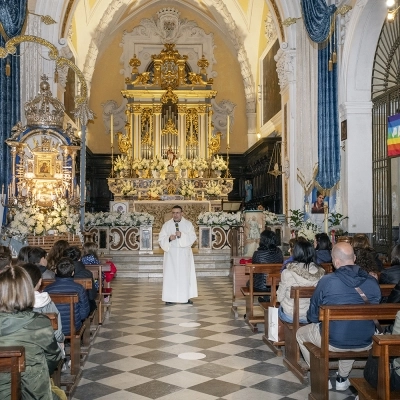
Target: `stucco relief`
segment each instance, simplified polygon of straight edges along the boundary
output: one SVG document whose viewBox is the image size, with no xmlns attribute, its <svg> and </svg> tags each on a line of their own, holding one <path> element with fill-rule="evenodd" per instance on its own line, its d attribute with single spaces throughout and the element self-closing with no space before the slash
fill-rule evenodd
<svg viewBox="0 0 400 400">
<path fill-rule="evenodd" d="M 277 64 L 277 69 L 279 84 L 282 89 L 289 83 L 295 80 L 295 70 L 294 63 L 296 55 L 296 50 L 287 50 L 287 44 L 282 43 L 280 48 L 274 58 Z"/>
<path fill-rule="evenodd" d="M 265 24 L 265 31 L 264 33 L 267 39 L 267 42 L 274 42 L 277 36 L 277 32 L 275 26 L 272 16 L 271 12 L 269 10 L 268 13 L 264 22 Z"/>
<path fill-rule="evenodd" d="M 110 122 L 111 114 L 113 114 L 113 120 L 114 132 L 124 131 L 125 127 L 126 114 L 125 116 L 126 105 L 128 101 L 127 99 L 123 98 L 120 106 L 115 100 L 108 100 L 104 103 L 101 104 L 103 108 L 102 118 L 103 122 L 106 132 L 110 132 Z"/>
<path fill-rule="evenodd" d="M 228 100 L 221 100 L 218 104 L 213 98 L 211 101 L 213 113 L 212 120 L 214 127 L 214 133 L 219 132 L 223 133 L 223 137 L 226 137 L 227 127 L 227 116 L 230 115 L 230 132 L 234 123 L 234 109 L 237 105 Z"/>
</svg>

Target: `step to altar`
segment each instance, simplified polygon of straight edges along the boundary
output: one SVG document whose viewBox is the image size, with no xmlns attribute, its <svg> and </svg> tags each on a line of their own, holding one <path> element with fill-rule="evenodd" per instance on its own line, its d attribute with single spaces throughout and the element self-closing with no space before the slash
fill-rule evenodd
<svg viewBox="0 0 400 400">
<path fill-rule="evenodd" d="M 145 278 L 162 278 L 163 274 L 163 255 L 162 251 L 158 251 L 153 254 L 140 254 L 127 251 L 119 251 L 114 254 L 109 254 L 118 269 L 118 277 Z M 229 276 L 230 270 L 230 249 L 225 250 L 214 250 L 206 253 L 194 251 L 194 257 L 196 272 L 196 276 Z M 108 253 L 103 256 L 107 257 Z"/>
</svg>

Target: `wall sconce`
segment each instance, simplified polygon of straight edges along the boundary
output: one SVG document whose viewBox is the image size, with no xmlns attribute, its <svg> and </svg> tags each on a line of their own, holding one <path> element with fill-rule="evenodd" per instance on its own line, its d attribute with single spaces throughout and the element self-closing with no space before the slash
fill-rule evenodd
<svg viewBox="0 0 400 400">
<path fill-rule="evenodd" d="M 388 10 L 387 18 L 388 22 L 393 22 L 400 8 L 400 6 L 392 10 Z M 387 0 L 386 2 L 386 6 L 389 8 L 393 7 L 395 4 L 395 0 Z"/>
</svg>

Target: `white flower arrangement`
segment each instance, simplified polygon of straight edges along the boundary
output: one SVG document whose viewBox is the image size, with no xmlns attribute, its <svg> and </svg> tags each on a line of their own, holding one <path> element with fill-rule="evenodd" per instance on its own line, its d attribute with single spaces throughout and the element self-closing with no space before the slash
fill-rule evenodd
<svg viewBox="0 0 400 400">
<path fill-rule="evenodd" d="M 151 160 L 150 163 L 150 168 L 151 170 L 160 171 L 165 170 L 166 168 L 165 160 L 164 160 L 158 156 L 157 156 Z"/>
<path fill-rule="evenodd" d="M 163 188 L 156 182 L 158 181 L 152 181 L 150 185 L 147 193 L 150 199 L 156 199 L 160 197 L 163 193 Z"/>
<path fill-rule="evenodd" d="M 216 155 L 211 163 L 211 169 L 214 170 L 218 170 L 223 171 L 227 169 L 227 164 L 223 158 L 217 155 Z"/>
<path fill-rule="evenodd" d="M 303 237 L 308 240 L 308 241 L 313 242 L 316 234 L 321 232 L 320 227 L 317 225 L 309 221 L 305 221 L 301 226 L 297 233 L 298 237 Z"/>
<path fill-rule="evenodd" d="M 263 213 L 265 217 L 265 225 L 282 225 L 281 220 L 280 222 L 276 214 L 266 210 L 267 211 L 263 211 Z"/>
<path fill-rule="evenodd" d="M 131 161 L 127 156 L 119 155 L 118 155 L 114 161 L 114 171 L 117 172 L 130 169 L 131 165 Z"/>
<path fill-rule="evenodd" d="M 119 212 L 102 212 L 98 213 L 85 213 L 85 228 L 89 228 L 97 226 L 132 226 L 149 225 L 153 225 L 154 221 L 154 217 L 148 213 L 134 212 L 119 213 Z"/>
<path fill-rule="evenodd" d="M 60 202 L 55 203 L 51 211 L 45 215 L 40 208 L 34 205 L 19 205 L 12 221 L 7 228 L 7 234 L 14 237 L 24 238 L 28 235 L 41 235 L 50 230 L 56 230 L 61 233 L 71 233 L 78 234 L 80 228 L 79 221 L 79 213 L 72 214 L 69 210 L 66 201 L 61 200 Z"/>
<path fill-rule="evenodd" d="M 179 189 L 181 195 L 186 196 L 191 196 L 195 194 L 195 189 L 193 183 L 187 180 L 183 180 Z"/>
<path fill-rule="evenodd" d="M 196 158 L 194 161 L 194 166 L 195 170 L 200 171 L 204 171 L 208 169 L 208 163 L 206 159 L 202 158 Z"/>
<path fill-rule="evenodd" d="M 217 182 L 213 181 L 209 181 L 205 187 L 205 189 L 207 194 L 212 195 L 218 196 L 221 195 L 221 189 L 220 185 Z"/>
<path fill-rule="evenodd" d="M 177 166 L 182 170 L 186 170 L 191 168 L 192 166 L 191 160 L 184 158 L 179 158 L 177 162 Z"/>
<path fill-rule="evenodd" d="M 122 195 L 127 196 L 133 196 L 137 194 L 137 190 L 132 186 L 132 182 L 128 181 L 124 181 L 122 186 L 121 191 Z"/>
<path fill-rule="evenodd" d="M 149 169 L 149 160 L 145 159 L 136 159 L 132 161 L 132 169 L 135 170 L 145 170 Z"/>
<path fill-rule="evenodd" d="M 224 225 L 231 226 L 239 226 L 243 225 L 242 213 L 238 212 L 234 214 L 223 212 L 202 212 L 197 219 L 197 225 L 204 225 L 211 226 L 215 225 L 220 226 Z"/>
</svg>

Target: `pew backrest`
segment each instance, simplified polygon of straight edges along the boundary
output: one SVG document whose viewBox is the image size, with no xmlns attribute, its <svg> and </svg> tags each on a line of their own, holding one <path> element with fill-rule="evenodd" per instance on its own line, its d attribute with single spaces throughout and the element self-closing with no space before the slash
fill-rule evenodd
<svg viewBox="0 0 400 400">
<path fill-rule="evenodd" d="M 5 347 L 0 347 L 0 373 L 10 373 L 11 377 L 11 400 L 20 400 L 21 396 L 21 373 L 25 371 L 25 348 L 22 346 L 9 346 Z"/>
</svg>

